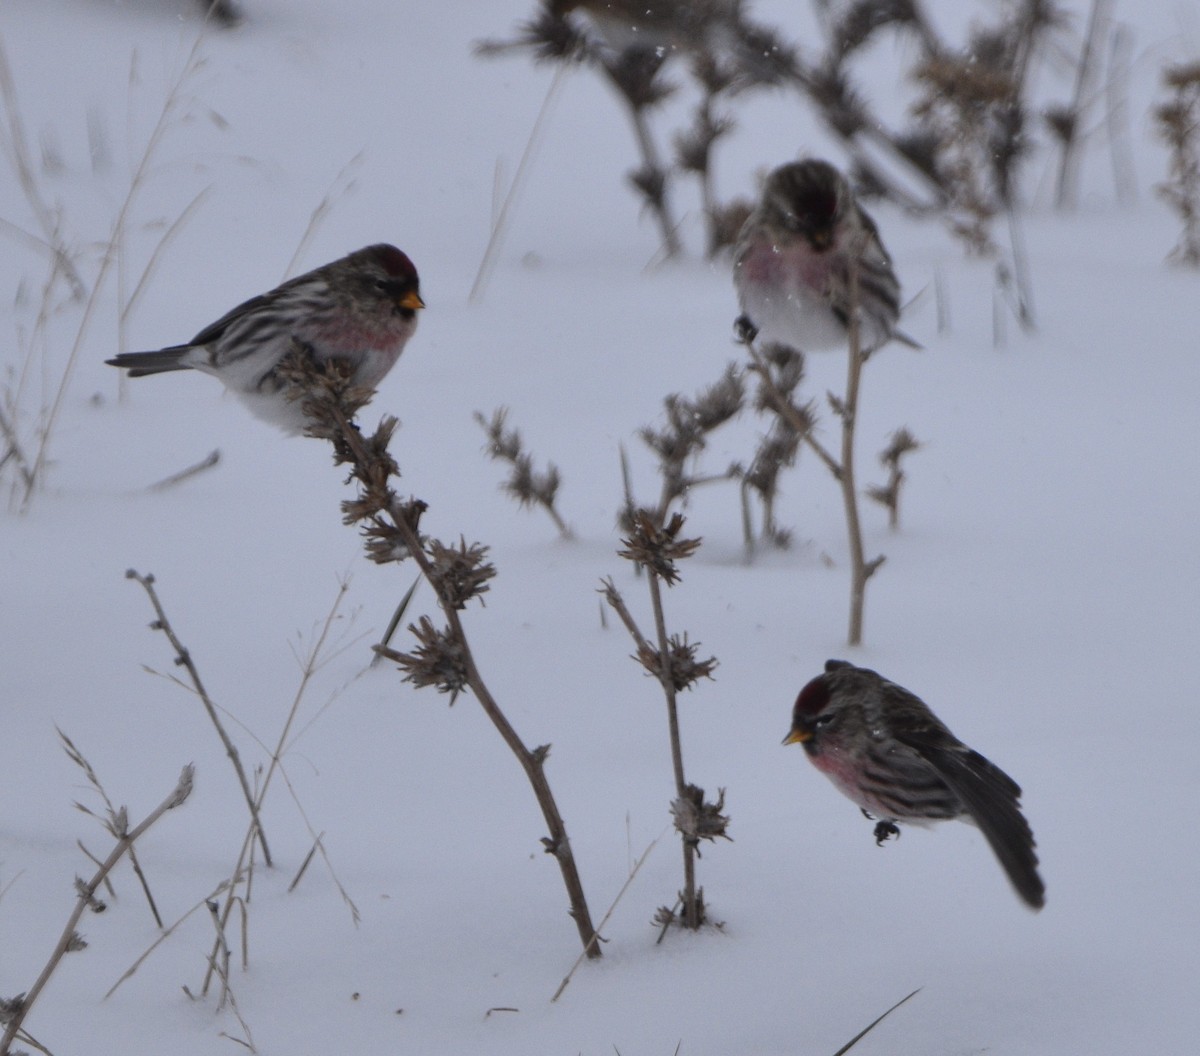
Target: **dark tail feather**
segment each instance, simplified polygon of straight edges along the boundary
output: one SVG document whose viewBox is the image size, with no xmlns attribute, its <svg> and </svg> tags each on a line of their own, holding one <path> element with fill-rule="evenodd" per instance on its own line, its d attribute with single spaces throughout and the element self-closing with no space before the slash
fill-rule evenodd
<svg viewBox="0 0 1200 1056">
<path fill-rule="evenodd" d="M 183 361 L 192 346 L 176 346 L 155 351 L 127 353 L 122 353 L 111 359 L 105 360 L 107 364 L 126 369 L 129 377 L 137 377 L 172 371 L 193 369 L 191 365 Z"/>
<path fill-rule="evenodd" d="M 1037 868 L 1038 863 L 1032 831 L 1019 806 L 1020 789 L 1009 776 L 977 752 L 963 749 L 928 752 L 924 755 L 960 799 L 984 835 L 1019 896 L 1031 909 L 1040 910 L 1045 902 L 1045 887 Z"/>
</svg>

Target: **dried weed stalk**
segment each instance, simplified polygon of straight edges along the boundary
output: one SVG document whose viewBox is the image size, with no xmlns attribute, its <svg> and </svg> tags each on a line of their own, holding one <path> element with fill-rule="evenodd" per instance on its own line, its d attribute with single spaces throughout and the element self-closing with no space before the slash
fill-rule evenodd
<svg viewBox="0 0 1200 1056">
<path fill-rule="evenodd" d="M 806 445 L 814 451 L 840 484 L 847 530 L 851 573 L 848 644 L 857 646 L 862 640 L 866 583 L 885 560 L 882 555 L 866 560 L 864 549 L 855 474 L 855 442 L 862 372 L 867 357 L 862 352 L 859 334 L 859 276 L 857 267 L 851 266 L 849 276 L 850 304 L 856 307 L 849 313 L 847 372 L 846 388 L 843 395 L 827 394 L 830 407 L 841 422 L 841 443 L 839 456 L 835 457 L 814 437 L 812 410 L 797 405 L 776 379 L 771 363 L 755 346 L 756 331 L 743 316 L 737 322 L 739 339 L 746 349 L 751 361 L 751 369 L 759 376 L 762 386 L 760 401 L 788 423 Z"/>
<path fill-rule="evenodd" d="M 360 919 L 359 911 L 335 873 L 320 838 L 315 832 L 287 775 L 283 760 L 291 741 L 292 731 L 309 685 L 318 668 L 348 589 L 348 584 L 342 581 L 335 599 L 308 653 L 303 659 L 300 681 L 274 746 L 270 750 L 270 761 L 258 784 L 250 823 L 244 835 L 237 859 L 229 877 L 221 889 L 222 900 L 212 898 L 208 907 L 215 925 L 216 935 L 201 989 L 201 996 L 207 996 L 215 976 L 221 982 L 218 1011 L 228 1004 L 249 1038 L 249 1030 L 238 1010 L 230 985 L 228 954 L 230 947 L 227 936 L 231 918 L 236 907 L 240 914 L 241 934 L 240 950 L 243 970 L 248 966 L 248 908 L 251 901 L 258 827 L 257 820 L 277 772 L 288 787 L 319 852 L 326 863 L 332 880 L 356 925 Z"/>
<path fill-rule="evenodd" d="M 92 766 L 64 732 L 56 727 L 59 737 L 68 756 L 83 772 L 89 782 L 104 802 L 105 814 L 101 816 L 77 801 L 75 805 L 78 810 L 98 820 L 110 835 L 118 838 L 126 823 L 108 795 Z M 129 854 L 131 866 L 141 886 L 156 924 L 160 931 L 164 925 L 134 847 L 130 845 Z M 80 844 L 81 849 L 99 866 L 99 862 Z M 106 877 L 105 884 L 112 895 L 112 886 Z"/>
<path fill-rule="evenodd" d="M 741 477 L 742 468 L 734 463 L 720 474 L 696 475 L 689 470 L 705 447 L 710 434 L 737 415 L 744 407 L 745 391 L 741 375 L 735 364 L 729 364 L 719 380 L 690 399 L 677 394 L 668 395 L 663 401 L 667 421 L 664 427 L 657 429 L 647 426 L 639 431 L 640 438 L 658 457 L 662 485 L 659 503 L 652 513 L 656 524 L 664 524 L 673 502 L 685 499 L 691 488 L 708 483 Z M 623 530 L 630 530 L 635 526 L 632 519 L 622 525 Z"/>
<path fill-rule="evenodd" d="M 13 998 L 0 999 L 0 1023 L 5 1027 L 0 1040 L 0 1056 L 11 1056 L 13 1042 L 31 1045 L 44 1053 L 49 1051 L 25 1031 L 22 1025 L 65 954 L 84 949 L 87 944 L 77 929 L 85 910 L 102 912 L 105 905 L 96 898 L 97 890 L 124 855 L 130 851 L 137 840 L 167 812 L 183 804 L 192 792 L 194 771 L 190 764 L 183 768 L 178 783 L 169 795 L 140 824 L 130 827 L 126 807 L 110 810 L 105 823 L 117 842 L 88 882 L 76 877 L 76 900 L 62 933 L 42 971 L 28 991 Z M 77 762 L 82 758 L 72 744 L 68 749 Z"/>
<path fill-rule="evenodd" d="M 756 411 L 769 417 L 770 424 L 742 478 L 743 502 L 743 534 L 747 555 L 752 555 L 756 545 L 748 499 L 751 494 L 758 494 L 763 513 L 759 539 L 769 545 L 784 548 L 790 544 L 790 533 L 778 525 L 775 518 L 775 503 L 779 493 L 779 479 L 782 471 L 795 463 L 801 444 L 808 443 L 823 451 L 813 432 L 816 418 L 811 403 L 796 403 L 795 395 L 804 378 L 804 354 L 786 345 L 769 342 L 752 362 L 758 382 L 753 405 Z"/>
<path fill-rule="evenodd" d="M 349 466 L 349 479 L 357 485 L 357 497 L 342 503 L 344 523 L 359 526 L 369 558 L 380 564 L 412 559 L 436 593 L 445 623 L 440 627 L 427 618 L 409 629 L 418 637 L 418 647 L 407 655 L 381 647 L 382 654 L 399 663 L 409 680 L 453 695 L 469 689 L 517 759 L 530 782 L 550 833 L 542 841 L 545 851 L 558 862 L 579 936 L 588 957 L 601 957 L 598 933 L 594 929 L 568 835 L 544 770 L 550 745 L 528 748 L 504 714 L 477 668 L 460 613 L 470 601 L 480 599 L 496 569 L 486 560 L 487 548 L 477 544 L 446 546 L 421 534 L 418 522 L 427 505 L 417 499 L 401 500 L 391 485 L 399 470 L 387 447 L 397 421 L 385 416 L 372 434 L 363 434 L 353 419 L 372 396 L 370 390 L 349 386 L 347 365 L 335 362 L 319 368 L 303 348 L 297 348 L 280 370 L 290 380 L 309 420 L 308 434 L 331 442 L 335 464 Z"/>
<path fill-rule="evenodd" d="M 519 26 L 515 38 L 483 42 L 476 51 L 485 57 L 524 51 L 536 62 L 555 62 L 562 67 L 583 65 L 596 71 L 615 93 L 629 116 L 640 156 L 640 166 L 627 177 L 660 228 L 663 256 L 675 257 L 683 250 L 670 200 L 671 183 L 678 170 L 699 177 L 710 254 L 731 240 L 728 210 L 714 200 L 710 161 L 713 144 L 732 128 L 732 115 L 720 111 L 719 101 L 754 88 L 778 85 L 796 72 L 795 55 L 770 28 L 747 21 L 739 3 L 719 0 L 650 5 L 632 0 L 539 0 L 533 16 Z M 676 59 L 686 60 L 701 96 L 691 128 L 675 135 L 677 167 L 669 166 L 651 128 L 650 117 L 678 89 L 663 72 Z"/>
<path fill-rule="evenodd" d="M 899 513 L 901 488 L 906 476 L 901 464 L 908 454 L 920 448 L 920 444 L 907 428 L 902 427 L 891 434 L 888 446 L 879 454 L 879 460 L 888 472 L 888 479 L 885 484 L 868 487 L 865 494 L 888 509 L 889 527 L 894 531 L 899 527 Z"/>
<path fill-rule="evenodd" d="M 1178 215 L 1182 225 L 1181 239 L 1171 254 L 1172 261 L 1190 267 L 1200 267 L 1200 133 L 1200 62 L 1167 67 L 1163 74 L 1164 84 L 1172 94 L 1170 99 L 1156 108 L 1155 113 L 1160 135 L 1170 150 L 1168 179 L 1158 186 L 1158 192 Z"/>
<path fill-rule="evenodd" d="M 75 368 L 111 271 L 117 272 L 119 311 L 118 344 L 131 311 L 154 271 L 163 249 L 193 215 L 206 195 L 206 189 L 195 195 L 161 237 L 128 299 L 124 293 L 124 239 L 136 205 L 157 161 L 162 142 L 175 123 L 186 119 L 186 108 L 190 106 L 189 83 L 204 66 L 202 48 L 211 19 L 206 19 L 162 105 L 155 124 L 134 164 L 134 170 L 107 239 L 102 241 L 100 263 L 90 287 L 81 277 L 64 228 L 62 209 L 49 207 L 31 158 L 15 86 L 4 52 L 0 46 L 0 103 L 3 107 L 5 149 L 40 232 L 35 236 L 4 223 L 41 254 L 49 256 L 49 270 L 41 288 L 41 306 L 26 352 L 26 362 L 13 388 L 4 392 L 4 447 L 0 457 L 0 469 L 9 461 L 17 467 L 21 508 L 27 509 L 50 461 L 50 446 Z M 37 351 L 46 354 L 48 320 L 57 307 L 58 291 L 65 283 L 72 301 L 82 303 L 74 339 L 63 363 L 34 370 Z M 36 402 L 26 388 L 38 375 L 48 380 L 51 392 Z M 22 430 L 24 441 L 16 439 Z"/>
<path fill-rule="evenodd" d="M 251 816 L 251 831 L 261 847 L 265 864 L 272 866 L 272 858 L 258 811 L 257 802 L 238 750 L 221 721 L 217 708 L 207 691 L 189 651 L 175 633 L 154 587 L 155 581 L 153 574 L 143 575 L 130 568 L 125 577 L 139 583 L 146 592 L 155 613 L 155 619 L 150 625 L 150 629 L 163 632 L 175 652 L 175 664 L 186 670 L 193 689 L 202 704 L 220 739 L 237 777 Z"/>
<path fill-rule="evenodd" d="M 717 802 L 706 802 L 702 788 L 687 782 L 684 769 L 677 701 L 679 692 L 693 687 L 701 678 L 711 678 L 718 661 L 714 658 L 699 658 L 699 643 L 689 642 L 687 635 L 668 635 L 662 596 L 662 585 L 671 586 L 679 581 L 678 562 L 689 558 L 700 545 L 700 540 L 680 537 L 685 518 L 676 512 L 664 526 L 657 518 L 656 511 L 641 510 L 619 554 L 646 571 L 654 622 L 654 640 L 644 637 L 611 577 L 603 581 L 601 593 L 631 635 L 636 647 L 636 659 L 661 686 L 666 703 L 675 794 L 670 810 L 682 843 L 685 881 L 676 905 L 682 907 L 678 922 L 692 930 L 708 922 L 702 889 L 696 886 L 695 865 L 701 841 L 727 837 L 728 818 L 724 812 L 724 790 L 720 791 Z M 664 929 L 676 919 L 675 908 L 661 907 L 655 919 Z"/>
<path fill-rule="evenodd" d="M 552 519 L 562 539 L 569 541 L 574 538 L 574 534 L 559 513 L 555 504 L 561 480 L 558 468 L 552 463 L 548 463 L 545 471 L 539 472 L 534 468 L 532 455 L 525 451 L 520 434 L 516 429 L 507 428 L 508 408 L 501 407 L 494 411 L 490 419 L 477 411 L 474 416 L 487 435 L 487 453 L 493 460 L 504 462 L 511 466 L 509 477 L 502 486 L 523 507 L 541 506 Z"/>
</svg>

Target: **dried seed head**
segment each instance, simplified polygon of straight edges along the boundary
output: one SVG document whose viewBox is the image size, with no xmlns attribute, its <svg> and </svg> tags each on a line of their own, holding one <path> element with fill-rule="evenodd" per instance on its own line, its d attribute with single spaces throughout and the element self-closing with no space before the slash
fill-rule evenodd
<svg viewBox="0 0 1200 1056">
<path fill-rule="evenodd" d="M 0 998 L 0 1026 L 7 1026 L 13 1017 L 21 1013 L 24 1007 L 26 994 L 23 992 L 12 998 Z"/>
<path fill-rule="evenodd" d="M 461 691 L 466 688 L 468 678 L 465 648 L 462 643 L 448 628 L 437 629 L 427 616 L 422 616 L 419 623 L 408 628 L 417 640 L 418 646 L 410 653 L 389 654 L 405 672 L 405 679 L 418 687 L 435 686 L 439 692 L 451 694 L 451 706 Z"/>
<path fill-rule="evenodd" d="M 626 549 L 618 551 L 618 555 L 641 565 L 670 586 L 680 579 L 674 562 L 691 556 L 701 544 L 701 539 L 679 539 L 678 535 L 685 521 L 681 514 L 675 512 L 665 526 L 658 525 L 650 511 L 638 510 L 634 516 L 634 526 L 628 537 L 622 540 Z"/>
<path fill-rule="evenodd" d="M 724 812 L 725 789 L 719 789 L 718 800 L 714 803 L 704 802 L 704 790 L 694 785 L 688 785 L 683 795 L 671 802 L 671 811 L 675 826 L 684 840 L 695 844 L 702 840 L 714 841 L 718 838 L 733 839 L 726 834 L 730 818 Z"/>
<path fill-rule="evenodd" d="M 700 643 L 689 643 L 686 632 L 681 636 L 675 635 L 669 636 L 667 655 L 665 665 L 661 653 L 647 642 L 643 641 L 636 658 L 650 674 L 660 681 L 666 676 L 676 691 L 692 688 L 702 678 L 710 678 L 718 663 L 715 657 L 699 660 L 697 654 Z"/>
<path fill-rule="evenodd" d="M 426 550 L 432 565 L 429 577 L 443 603 L 457 609 L 463 609 L 469 600 L 479 597 L 489 589 L 487 581 L 496 575 L 496 568 L 485 560 L 489 547 L 479 544 L 467 545 L 461 536 L 459 545 L 448 547 L 437 540 L 429 540 Z"/>
</svg>

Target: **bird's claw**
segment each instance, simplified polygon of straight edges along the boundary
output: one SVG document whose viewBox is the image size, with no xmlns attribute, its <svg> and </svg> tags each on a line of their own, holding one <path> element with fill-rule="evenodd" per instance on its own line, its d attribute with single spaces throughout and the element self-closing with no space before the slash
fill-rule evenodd
<svg viewBox="0 0 1200 1056">
<path fill-rule="evenodd" d="M 758 332 L 758 328 L 753 324 L 747 315 L 743 314 L 738 316 L 734 323 L 734 328 L 737 339 L 741 344 L 749 344 L 753 342 L 757 336 Z"/>
<path fill-rule="evenodd" d="M 900 830 L 898 826 L 892 822 L 887 820 L 877 822 L 874 829 L 874 834 L 877 846 L 883 846 L 886 841 L 891 838 L 900 836 Z"/>
</svg>

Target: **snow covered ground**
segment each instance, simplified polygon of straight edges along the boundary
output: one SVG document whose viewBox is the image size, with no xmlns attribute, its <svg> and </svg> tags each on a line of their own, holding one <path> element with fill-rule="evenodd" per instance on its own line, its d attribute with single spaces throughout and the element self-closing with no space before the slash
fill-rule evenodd
<svg viewBox="0 0 1200 1056">
<path fill-rule="evenodd" d="M 55 734 L 63 729 L 137 821 L 196 763 L 196 792 L 137 845 L 163 917 L 175 921 L 230 874 L 245 830 L 245 805 L 221 746 L 173 658 L 128 567 L 155 575 L 165 607 L 251 766 L 265 766 L 301 681 L 301 663 L 346 582 L 328 646 L 309 685 L 263 820 L 278 863 L 256 874 L 249 914 L 249 969 L 232 977 L 238 1009 L 259 1053 L 828 1055 L 909 990 L 922 991 L 854 1049 L 858 1053 L 1016 1056 L 1193 1051 L 1197 1034 L 1200 720 L 1195 706 L 1200 478 L 1197 276 L 1165 265 L 1178 225 L 1152 193 L 1166 166 L 1149 117 L 1162 63 L 1197 57 L 1200 23 L 1195 4 L 1117 5 L 1136 33 L 1131 98 L 1140 196 L 1117 205 L 1103 133 L 1093 136 L 1079 210 L 1054 213 L 1050 159 L 1032 162 L 1025 224 L 1040 328 L 993 343 L 993 267 L 968 260 L 937 224 L 875 209 L 909 294 L 943 277 L 951 327 L 938 334 L 931 292 L 904 320 L 926 350 L 887 349 L 867 366 L 859 474 L 881 480 L 873 455 L 902 423 L 925 444 L 910 461 L 901 532 L 867 509 L 868 552 L 889 557 L 869 586 L 864 647 L 844 646 L 847 577 L 839 492 L 811 457 L 785 477 L 781 517 L 796 545 L 745 565 L 734 488 L 698 492 L 687 525 L 705 543 L 667 599 L 668 622 L 720 659 L 716 678 L 682 700 L 688 778 L 726 796 L 734 842 L 705 848 L 698 872 L 718 930 L 658 937 L 649 920 L 681 885 L 678 844 L 666 829 L 672 788 L 662 700 L 614 619 L 602 626 L 597 584 L 613 574 L 638 618 L 649 623 L 645 586 L 616 555 L 622 442 L 643 500 L 657 497 L 655 466 L 635 431 L 659 420 L 663 395 L 702 389 L 736 356 L 728 264 L 703 262 L 696 201 L 681 189 L 689 259 L 655 268 L 656 232 L 621 181 L 635 161 L 630 132 L 604 86 L 583 70 L 564 81 L 485 297 L 466 302 L 491 229 L 497 182 L 510 181 L 553 74 L 520 58 L 475 59 L 473 42 L 511 31 L 529 0 L 397 3 L 246 0 L 247 24 L 202 38 L 125 223 L 126 253 L 93 308 L 51 441 L 45 491 L 0 515 L 0 997 L 29 989 L 72 908 L 72 883 L 112 841 L 71 803 L 102 808 Z M 369 652 L 414 572 L 368 565 L 337 507 L 349 494 L 322 443 L 279 436 L 198 375 L 120 382 L 103 360 L 118 348 L 118 280 L 127 298 L 163 231 L 203 191 L 125 325 L 127 349 L 173 344 L 282 277 L 323 197 L 330 202 L 293 272 L 381 239 L 401 245 L 419 265 L 427 308 L 416 336 L 367 414 L 403 420 L 392 448 L 435 536 L 488 543 L 500 575 L 467 626 L 485 678 L 528 743 L 553 743 L 549 769 L 596 918 L 610 906 L 636 858 L 661 837 L 604 929 L 605 956 L 549 1001 L 578 952 L 557 868 L 540 851 L 543 824 L 522 774 L 473 700 L 415 690 Z M 42 189 L 91 283 L 137 162 L 201 30 L 186 0 L 4 0 L 0 32 Z M 868 823 L 792 748 L 780 748 L 795 691 L 833 655 L 873 667 L 923 696 L 957 733 L 1019 779 L 1042 857 L 1049 904 L 1036 916 L 1020 905 L 975 829 L 943 825 L 876 849 Z M 108 910 L 81 923 L 90 947 L 65 959 L 25 1025 L 52 1052 L 237 1053 L 244 1026 L 198 993 L 214 929 L 203 909 L 191 915 L 107 1001 L 102 996 L 159 935 L 126 863 Z M 26 409 L 50 403 L 79 330 L 81 305 L 60 303 L 39 323 L 45 257 L 5 226 L 2 385 L 24 384 Z M 718 156 L 721 194 L 751 194 L 756 173 L 807 149 L 842 160 L 794 97 L 751 101 Z M 472 413 L 506 405 L 539 462 L 557 462 L 573 544 L 502 494 Z M 720 433 L 705 458 L 714 469 L 748 457 L 761 423 L 749 415 Z M 29 231 L 35 224 L 6 157 L 0 218 Z M 312 844 L 311 825 L 362 918 L 357 927 L 322 859 L 286 890 Z M 772 0 L 753 9 L 803 41 L 808 5 Z M 217 448 L 220 466 L 166 491 L 145 488 Z M 811 358 L 811 394 L 841 383 L 839 356 Z M 881 48 L 879 85 L 905 57 Z"/>
</svg>

